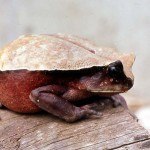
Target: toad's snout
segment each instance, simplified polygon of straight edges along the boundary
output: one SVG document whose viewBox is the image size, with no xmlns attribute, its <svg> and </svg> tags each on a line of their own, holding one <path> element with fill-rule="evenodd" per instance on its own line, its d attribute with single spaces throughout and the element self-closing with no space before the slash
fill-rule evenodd
<svg viewBox="0 0 150 150">
<path fill-rule="evenodd" d="M 126 90 L 130 89 L 133 85 L 134 81 L 131 79 L 127 77 L 126 76 L 124 72 L 124 69 L 121 61 L 119 60 L 116 61 L 108 65 L 107 72 L 110 77 L 114 79 L 115 82 L 123 85 L 125 89 Z"/>
<path fill-rule="evenodd" d="M 128 78 L 125 84 L 127 91 L 128 89 L 129 91 L 130 87 L 131 89 L 134 83 L 134 81 L 129 78 Z"/>
</svg>

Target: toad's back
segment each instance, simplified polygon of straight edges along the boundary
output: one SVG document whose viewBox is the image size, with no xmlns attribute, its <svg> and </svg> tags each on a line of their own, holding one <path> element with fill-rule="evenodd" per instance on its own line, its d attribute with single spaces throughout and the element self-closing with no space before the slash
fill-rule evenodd
<svg viewBox="0 0 150 150">
<path fill-rule="evenodd" d="M 62 34 L 55 34 L 53 35 L 32 35 L 22 36 L 6 46 L 1 50 L 0 59 L 0 70 L 4 71 L 7 70 L 17 70 L 21 69 L 34 70 L 50 70 L 48 71 L 55 70 L 78 70 L 86 68 L 90 68 L 94 66 L 105 66 L 109 64 L 118 60 L 122 61 L 124 67 L 124 71 L 127 77 L 133 78 L 131 71 L 131 69 L 134 59 L 134 54 L 122 54 L 113 49 L 105 48 L 100 48 L 96 46 L 92 43 L 87 40 L 74 36 Z"/>
</svg>

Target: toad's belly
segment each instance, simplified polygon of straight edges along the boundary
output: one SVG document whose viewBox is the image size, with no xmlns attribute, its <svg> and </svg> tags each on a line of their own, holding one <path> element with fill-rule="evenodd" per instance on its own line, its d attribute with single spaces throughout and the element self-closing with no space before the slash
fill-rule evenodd
<svg viewBox="0 0 150 150">
<path fill-rule="evenodd" d="M 42 72 L 34 71 L 20 70 L 16 70 L 18 71 L 10 71 L 0 72 L 0 103 L 6 107 L 7 108 L 16 112 L 26 113 L 37 112 L 41 110 L 34 104 L 30 101 L 29 96 L 31 91 L 36 88 L 42 86 L 49 84 L 52 82 L 52 78 L 48 75 Z"/>
</svg>

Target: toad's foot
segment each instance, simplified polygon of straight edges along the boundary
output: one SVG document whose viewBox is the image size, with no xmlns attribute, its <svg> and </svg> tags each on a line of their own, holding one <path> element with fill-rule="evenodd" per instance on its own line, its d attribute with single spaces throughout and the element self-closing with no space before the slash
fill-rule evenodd
<svg viewBox="0 0 150 150">
<path fill-rule="evenodd" d="M 124 107 L 126 109 L 127 109 L 131 116 L 137 121 L 138 121 L 138 119 L 134 113 L 130 110 L 129 109 L 127 104 L 125 100 L 122 96 L 118 94 L 118 95 L 111 96 L 111 100 L 113 101 L 113 106 L 116 107 L 120 105 Z"/>
<path fill-rule="evenodd" d="M 92 115 L 96 116 L 100 116 L 101 114 L 95 110 L 91 108 L 95 107 L 91 105 L 87 105 L 79 107 L 78 107 L 74 105 L 67 100 L 61 97 L 61 96 L 66 90 L 63 86 L 51 85 L 48 86 L 42 87 L 36 89 L 32 91 L 29 97 L 30 97 L 31 101 L 33 101 L 37 106 L 50 113 L 61 118 L 62 119 L 68 122 L 74 122 L 82 118 L 86 118 Z"/>
<path fill-rule="evenodd" d="M 105 106 L 104 102 L 99 101 L 95 101 L 95 102 L 88 104 L 86 104 L 80 107 L 81 108 L 87 110 L 92 110 L 96 112 L 96 113 L 91 115 L 91 118 L 100 118 L 102 115 L 103 114 L 102 111 L 105 107 Z M 90 98 L 94 100 L 95 98 L 96 97 L 92 97 Z M 87 117 L 89 117 L 88 115 Z"/>
</svg>

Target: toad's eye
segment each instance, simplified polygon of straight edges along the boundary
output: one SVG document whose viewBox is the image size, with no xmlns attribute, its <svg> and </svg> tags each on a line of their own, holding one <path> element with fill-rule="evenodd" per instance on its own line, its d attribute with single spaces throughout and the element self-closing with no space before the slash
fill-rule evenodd
<svg viewBox="0 0 150 150">
<path fill-rule="evenodd" d="M 108 65 L 108 66 L 107 70 L 110 77 L 119 78 L 125 77 L 124 76 L 123 70 L 123 66 L 121 62 L 121 61 L 118 60 L 118 61 L 112 63 Z"/>
</svg>

